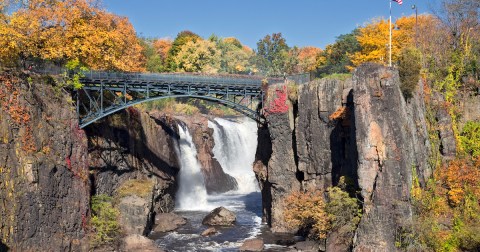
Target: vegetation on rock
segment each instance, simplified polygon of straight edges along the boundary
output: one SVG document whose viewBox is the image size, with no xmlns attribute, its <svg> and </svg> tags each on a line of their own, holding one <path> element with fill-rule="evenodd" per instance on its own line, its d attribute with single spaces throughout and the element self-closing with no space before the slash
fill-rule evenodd
<svg viewBox="0 0 480 252">
<path fill-rule="evenodd" d="M 113 199 L 106 195 L 96 195 L 91 197 L 91 207 L 92 213 L 91 224 L 93 232 L 91 242 L 93 247 L 95 247 L 111 242 L 115 240 L 119 234 L 120 227 L 118 222 L 119 212 L 116 208 L 113 207 Z"/>
<path fill-rule="evenodd" d="M 325 192 L 320 190 L 301 192 L 294 192 L 288 195 L 285 199 L 285 205 L 289 207 L 284 211 L 284 217 L 287 224 L 294 228 L 298 228 L 304 232 L 307 232 L 312 239 L 325 239 L 330 232 L 336 231 L 342 236 L 349 234 L 353 234 L 361 218 L 362 214 L 360 203 L 357 199 L 350 196 L 349 193 L 343 190 L 339 187 L 329 187 Z M 342 177 L 342 181 L 346 178 Z"/>
</svg>

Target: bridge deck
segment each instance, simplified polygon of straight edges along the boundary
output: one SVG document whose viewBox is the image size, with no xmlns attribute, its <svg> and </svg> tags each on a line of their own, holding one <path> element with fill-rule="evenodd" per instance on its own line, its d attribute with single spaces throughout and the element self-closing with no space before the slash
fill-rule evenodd
<svg viewBox="0 0 480 252">
<path fill-rule="evenodd" d="M 89 72 L 85 72 L 81 78 L 82 84 L 97 84 L 102 83 L 106 84 L 111 83 L 142 84 L 169 84 L 173 83 L 177 84 L 200 85 L 210 84 L 209 85 L 234 86 L 239 85 L 244 86 L 246 85 L 254 87 L 260 87 L 264 79 L 261 77 L 242 76 L 234 75 L 229 76 L 215 75 L 180 74 L 167 74 L 133 73 L 98 72 L 94 71 Z M 269 84 L 282 83 L 284 80 L 280 78 L 268 78 L 267 80 Z"/>
</svg>

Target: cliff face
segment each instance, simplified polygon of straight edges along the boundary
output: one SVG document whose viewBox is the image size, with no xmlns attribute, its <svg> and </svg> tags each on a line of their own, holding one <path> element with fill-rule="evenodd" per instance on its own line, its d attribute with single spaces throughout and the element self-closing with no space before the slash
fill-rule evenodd
<svg viewBox="0 0 480 252">
<path fill-rule="evenodd" d="M 427 165 L 429 150 L 428 136 L 425 124 L 422 88 L 408 104 L 404 101 L 399 87 L 400 83 L 397 72 L 372 64 L 357 68 L 351 80 L 318 80 L 300 87 L 298 91 L 298 102 L 289 113 L 281 113 L 268 116 L 268 127 L 259 132 L 259 144 L 255 166 L 255 171 L 262 184 L 264 211 L 274 231 L 289 231 L 283 219 L 283 212 L 286 208 L 283 202 L 284 197 L 293 191 L 323 189 L 337 185 L 341 176 L 350 177 L 355 187 L 359 188 L 363 202 L 363 215 L 354 237 L 338 237 L 332 232 L 327 239 L 327 251 L 349 250 L 349 242 L 356 251 L 395 251 L 395 231 L 411 218 L 410 193 L 414 173 L 422 184 L 431 173 Z M 351 240 L 339 248 L 339 241 L 347 238 Z M 293 119 L 295 127 L 291 128 Z"/>
<path fill-rule="evenodd" d="M 90 184 L 88 178 L 87 143 L 83 130 L 79 130 L 75 112 L 69 101 L 69 95 L 53 89 L 48 80 L 33 76 L 29 78 L 3 72 L 0 77 L 0 200 L 0 229 L 1 239 L 0 250 L 8 248 L 15 251 L 88 251 L 88 241 L 85 236 L 86 224 L 89 214 L 89 206 Z"/>
<path fill-rule="evenodd" d="M 427 174 L 426 168 L 428 144 L 420 140 L 424 135 L 423 125 L 416 125 L 413 118 L 407 114 L 407 107 L 400 91 L 398 73 L 370 64 L 357 69 L 353 77 L 356 135 L 358 154 L 358 182 L 364 202 L 364 214 L 357 230 L 354 245 L 354 251 L 391 251 L 395 250 L 395 236 L 397 231 L 411 219 L 412 213 L 410 202 L 410 191 L 412 187 L 412 178 L 417 169 L 423 174 Z M 416 111 L 419 117 L 424 117 L 421 109 L 416 106 Z"/>
</svg>

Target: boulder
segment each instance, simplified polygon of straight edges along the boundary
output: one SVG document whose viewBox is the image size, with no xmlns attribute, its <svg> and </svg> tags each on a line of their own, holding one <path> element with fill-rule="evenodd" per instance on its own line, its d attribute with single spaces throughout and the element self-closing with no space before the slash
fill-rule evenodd
<svg viewBox="0 0 480 252">
<path fill-rule="evenodd" d="M 301 241 L 303 242 L 299 242 L 294 245 L 294 248 L 298 250 L 296 251 L 311 252 L 315 252 L 319 251 L 319 246 L 316 242 L 312 241 Z"/>
<path fill-rule="evenodd" d="M 120 216 L 119 221 L 120 225 L 127 235 L 132 234 L 138 234 L 142 235 L 146 233 L 148 220 L 149 216 L 149 203 L 143 198 L 139 197 L 135 195 L 133 195 L 122 198 L 119 205 Z"/>
<path fill-rule="evenodd" d="M 143 236 L 137 234 L 133 234 L 128 236 L 124 238 L 123 243 L 123 250 L 121 251 L 132 252 L 136 251 L 153 252 L 164 252 L 160 248 L 156 247 L 154 241 L 147 238 Z"/>
<path fill-rule="evenodd" d="M 216 234 L 218 231 L 213 227 L 211 227 L 207 229 L 200 234 L 203 236 L 208 236 Z"/>
<path fill-rule="evenodd" d="M 210 212 L 203 220 L 202 223 L 203 225 L 216 226 L 231 226 L 235 224 L 236 220 L 236 215 L 231 211 L 223 207 L 218 207 Z"/>
<path fill-rule="evenodd" d="M 155 218 L 155 222 L 156 226 L 154 227 L 154 231 L 157 232 L 167 232 L 175 230 L 181 226 L 186 224 L 187 220 L 187 219 L 176 214 L 172 213 L 158 213 Z"/>
<path fill-rule="evenodd" d="M 264 247 L 264 243 L 262 239 L 249 239 L 251 240 L 246 240 L 240 248 L 240 251 L 263 251 Z"/>
</svg>

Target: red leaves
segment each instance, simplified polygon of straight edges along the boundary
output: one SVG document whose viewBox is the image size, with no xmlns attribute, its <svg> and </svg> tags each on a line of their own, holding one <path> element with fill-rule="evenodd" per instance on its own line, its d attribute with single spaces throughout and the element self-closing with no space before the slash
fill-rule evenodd
<svg viewBox="0 0 480 252">
<path fill-rule="evenodd" d="M 283 85 L 282 89 L 277 88 L 275 91 L 276 96 L 272 101 L 268 102 L 266 107 L 264 109 L 264 114 L 267 116 L 273 114 L 285 113 L 287 112 L 289 108 L 287 103 L 287 99 L 288 93 L 287 86 Z"/>
</svg>

